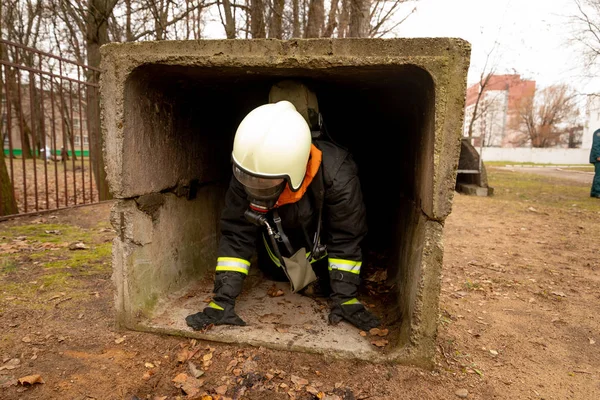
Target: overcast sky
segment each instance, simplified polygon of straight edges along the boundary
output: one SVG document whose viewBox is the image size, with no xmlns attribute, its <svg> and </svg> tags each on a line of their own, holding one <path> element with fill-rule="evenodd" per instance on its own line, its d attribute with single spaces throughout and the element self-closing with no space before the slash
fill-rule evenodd
<svg viewBox="0 0 600 400">
<path fill-rule="evenodd" d="M 575 85 L 580 91 L 587 92 L 598 84 L 583 80 L 578 65 L 579 59 L 573 44 L 568 44 L 574 26 L 570 22 L 570 17 L 578 12 L 574 0 L 420 0 L 411 4 L 406 4 L 406 12 L 416 6 L 416 10 L 395 32 L 398 37 L 458 37 L 469 41 L 472 46 L 471 67 L 469 73 L 469 83 L 476 82 L 485 63 L 487 53 L 494 48 L 494 43 L 498 42 L 493 59 L 498 71 L 502 73 L 516 72 L 524 78 L 535 79 L 539 87 L 561 82 Z"/>
<path fill-rule="evenodd" d="M 412 9 L 417 8 L 390 36 L 397 37 L 454 37 L 463 38 L 472 44 L 471 65 L 468 80 L 470 84 L 477 82 L 486 61 L 486 56 L 496 45 L 490 61 L 498 73 L 518 73 L 524 78 L 535 80 L 539 88 L 557 83 L 569 83 L 581 93 L 600 91 L 600 82 L 594 82 L 581 78 L 582 73 L 578 65 L 580 59 L 573 45 L 568 43 L 573 29 L 572 16 L 577 14 L 578 10 L 574 0 L 417 0 L 407 2 L 396 15 L 397 19 L 405 17 Z M 224 37 L 224 31 L 217 14 L 208 14 L 208 37 Z"/>
</svg>

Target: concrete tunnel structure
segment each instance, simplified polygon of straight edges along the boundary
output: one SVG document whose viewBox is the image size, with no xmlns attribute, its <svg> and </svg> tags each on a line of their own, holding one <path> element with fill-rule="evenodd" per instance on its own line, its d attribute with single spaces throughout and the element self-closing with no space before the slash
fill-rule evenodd
<svg viewBox="0 0 600 400">
<path fill-rule="evenodd" d="M 470 44 L 450 37 L 417 39 L 382 39 L 222 40 L 113 44 L 103 46 L 101 92 L 105 159 L 109 183 L 116 202 L 110 218 L 117 233 L 113 247 L 113 277 L 116 287 L 116 309 L 118 324 L 123 328 L 295 351 L 304 351 L 379 362 L 386 361 L 430 367 L 434 358 L 443 249 L 443 223 L 451 211 L 459 155 Z M 217 326 L 205 332 L 196 332 L 185 326 L 185 316 L 203 309 L 212 293 L 220 213 L 231 172 L 230 157 L 235 130 L 243 117 L 256 106 L 267 102 L 270 85 L 287 78 L 300 79 L 314 86 L 330 136 L 353 152 L 360 171 L 369 224 L 364 263 L 388 277 L 377 285 L 364 278 L 360 298 L 382 317 L 389 332 L 389 344 L 380 350 L 348 324 L 327 325 L 327 303 L 290 293 L 288 285 L 277 283 L 286 295 L 272 298 L 266 294 L 273 283 L 265 279 L 254 265 L 235 308 L 249 326 L 243 327 Z"/>
</svg>

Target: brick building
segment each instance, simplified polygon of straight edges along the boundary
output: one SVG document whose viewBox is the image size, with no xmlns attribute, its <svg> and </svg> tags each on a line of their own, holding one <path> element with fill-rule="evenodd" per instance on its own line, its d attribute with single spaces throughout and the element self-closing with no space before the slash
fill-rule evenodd
<svg viewBox="0 0 600 400">
<path fill-rule="evenodd" d="M 477 116 L 472 128 L 473 145 L 479 147 L 483 139 L 483 146 L 490 147 L 516 147 L 514 141 L 519 132 L 514 129 L 514 118 L 523 99 L 533 95 L 535 91 L 535 81 L 522 79 L 517 73 L 509 75 L 492 75 L 481 96 L 478 106 Z M 464 128 L 463 133 L 465 137 L 469 137 L 469 129 L 481 84 L 477 83 L 468 88 L 466 95 Z"/>
</svg>

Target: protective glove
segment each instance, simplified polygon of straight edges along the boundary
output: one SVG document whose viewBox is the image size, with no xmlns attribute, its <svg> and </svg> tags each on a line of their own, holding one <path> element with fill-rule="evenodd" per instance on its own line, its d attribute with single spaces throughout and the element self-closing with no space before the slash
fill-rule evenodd
<svg viewBox="0 0 600 400">
<path fill-rule="evenodd" d="M 244 326 L 247 324 L 234 312 L 235 298 L 241 293 L 245 276 L 243 273 L 228 271 L 226 272 L 217 272 L 215 278 L 214 295 L 213 300 L 203 311 L 190 315 L 186 317 L 186 324 L 195 330 L 201 330 L 205 329 L 210 325 L 233 325 Z"/>
<path fill-rule="evenodd" d="M 362 330 L 367 331 L 380 325 L 380 320 L 369 311 L 357 300 L 358 288 L 360 284 L 360 279 L 359 275 L 349 272 L 335 269 L 330 271 L 330 281 L 332 292 L 331 298 L 333 303 L 329 317 L 330 324 L 336 325 L 343 319 L 349 322 L 356 327 Z"/>
<path fill-rule="evenodd" d="M 329 320 L 330 324 L 335 325 L 339 323 L 343 319 L 349 322 L 360 330 L 367 331 L 380 325 L 380 320 L 365 308 L 363 304 L 356 302 L 358 303 L 343 305 L 335 305 L 333 306 L 329 315 Z"/>
</svg>

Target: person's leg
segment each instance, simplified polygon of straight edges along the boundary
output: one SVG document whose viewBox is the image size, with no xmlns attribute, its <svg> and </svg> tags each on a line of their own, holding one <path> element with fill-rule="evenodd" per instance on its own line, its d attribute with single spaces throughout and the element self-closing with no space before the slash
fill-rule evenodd
<svg viewBox="0 0 600 400">
<path fill-rule="evenodd" d="M 595 197 L 600 198 L 600 162 L 596 162 L 595 164 L 594 162 L 595 170 L 595 174 L 592 185 L 591 190 L 591 197 Z"/>
</svg>

